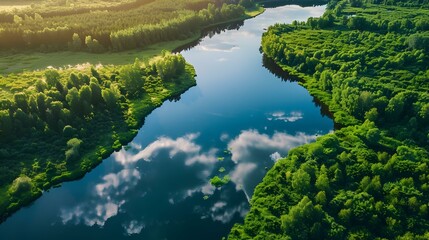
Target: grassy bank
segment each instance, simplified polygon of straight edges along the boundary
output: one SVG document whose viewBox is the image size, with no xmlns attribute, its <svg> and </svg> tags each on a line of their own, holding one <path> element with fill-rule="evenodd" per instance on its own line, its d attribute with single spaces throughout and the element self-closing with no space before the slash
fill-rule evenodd
<svg viewBox="0 0 429 240">
<path fill-rule="evenodd" d="M 49 66 L 56 68 L 68 68 L 79 64 L 88 63 L 95 65 L 97 64 L 108 65 L 121 65 L 133 63 L 136 58 L 145 59 L 153 57 L 160 54 L 162 50 L 172 51 L 188 44 L 196 41 L 202 37 L 205 29 L 217 26 L 240 21 L 250 18 L 255 17 L 264 12 L 264 8 L 260 7 L 254 7 L 256 8 L 247 9 L 244 16 L 212 24 L 197 31 L 188 38 L 181 40 L 175 40 L 153 44 L 146 47 L 132 50 L 117 52 L 94 53 L 82 52 L 64 51 L 44 53 L 35 51 L 28 51 L 15 53 L 10 51 L 2 52 L 0 54 L 0 74 L 18 73 L 27 71 L 42 70 Z"/>
<path fill-rule="evenodd" d="M 80 64 L 89 63 L 95 65 L 99 64 L 106 65 L 123 65 L 133 63 L 136 58 L 143 59 L 151 58 L 160 54 L 162 50 L 173 51 L 173 50 L 196 40 L 200 38 L 200 34 L 194 34 L 193 36 L 184 40 L 176 40 L 154 44 L 142 49 L 131 50 L 120 52 L 92 53 L 84 52 L 75 52 L 65 51 L 46 53 L 31 51 L 19 53 L 5 52 L 0 53 L 0 73 L 7 74 L 38 70 L 42 70 L 50 66 L 57 68 L 68 68 Z"/>
</svg>

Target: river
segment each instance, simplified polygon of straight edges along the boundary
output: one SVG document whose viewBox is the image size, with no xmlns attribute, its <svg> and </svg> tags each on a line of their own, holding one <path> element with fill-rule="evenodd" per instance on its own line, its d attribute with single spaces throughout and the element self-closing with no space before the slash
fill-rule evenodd
<svg viewBox="0 0 429 240">
<path fill-rule="evenodd" d="M 81 180 L 66 183 L 45 193 L 31 205 L 20 210 L 0 225 L 0 238 L 9 240 L 32 239 L 217 239 L 227 235 L 233 224 L 242 221 L 249 208 L 249 201 L 255 187 L 278 158 L 286 156 L 289 149 L 315 140 L 318 135 L 325 134 L 333 129 L 333 122 L 321 110 L 307 91 L 296 82 L 282 80 L 263 66 L 263 59 L 259 50 L 261 35 L 268 26 L 278 22 L 304 21 L 309 17 L 320 16 L 326 10 L 324 6 L 308 7 L 304 8 L 294 5 L 267 9 L 263 14 L 245 21 L 240 28 L 213 32 L 205 37 L 195 46 L 182 52 L 187 61 L 195 66 L 197 74 L 197 86 L 190 89 L 175 101 L 167 102 L 150 114 L 134 140 L 120 151 L 113 154 Z M 217 189 L 210 185 L 210 179 L 217 175 L 221 177 L 228 175 L 231 182 Z"/>
</svg>

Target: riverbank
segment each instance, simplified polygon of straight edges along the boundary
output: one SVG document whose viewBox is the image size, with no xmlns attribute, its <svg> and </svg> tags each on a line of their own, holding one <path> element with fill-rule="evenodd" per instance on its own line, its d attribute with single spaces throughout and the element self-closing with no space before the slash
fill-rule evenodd
<svg viewBox="0 0 429 240">
<path fill-rule="evenodd" d="M 296 146 L 312 140 L 317 136 L 331 131 L 333 127 L 332 120 L 322 115 L 319 108 L 305 89 L 296 83 L 282 81 L 261 66 L 260 37 L 264 29 L 281 19 L 287 22 L 320 16 L 324 10 L 323 6 L 304 8 L 295 5 L 269 9 L 259 17 L 223 28 L 209 29 L 207 35 L 194 47 L 182 52 L 186 60 L 194 66 L 198 75 L 198 86 L 192 88 L 173 102 L 167 102 L 150 114 L 146 119 L 136 138 L 119 152 L 113 154 L 80 180 L 64 183 L 59 188 L 51 189 L 31 205 L 20 210 L 0 225 L 0 231 L 6 239 L 27 239 L 29 235 L 37 239 L 61 237 L 65 240 L 92 236 L 96 238 L 130 239 L 128 230 L 129 223 L 145 227 L 135 232 L 131 238 L 156 239 L 220 239 L 228 233 L 234 223 L 241 222 L 249 207 L 248 198 L 252 196 L 254 187 L 261 181 L 266 172 L 274 163 L 274 155 L 286 156 L 287 150 L 282 147 L 286 141 Z M 210 186 L 209 181 L 213 176 L 231 175 L 231 181 L 219 189 Z M 176 219 L 188 219 L 183 222 Z"/>
<path fill-rule="evenodd" d="M 130 108 L 134 109 L 132 118 L 136 121 L 132 129 L 128 129 L 122 132 L 116 132 L 117 137 L 116 142 L 108 142 L 100 139 L 112 139 L 110 132 L 99 133 L 99 141 L 93 144 L 93 149 L 86 153 L 82 158 L 82 162 L 57 176 L 53 176 L 49 181 L 40 181 L 35 190 L 33 189 L 29 195 L 24 195 L 16 202 L 11 203 L 10 199 L 8 199 L 8 192 L 10 185 L 0 187 L 0 222 L 4 221 L 10 215 L 24 206 L 29 204 L 42 195 L 41 189 L 46 190 L 63 182 L 75 180 L 81 178 L 114 152 L 131 141 L 137 133 L 137 131 L 142 125 L 145 117 L 162 104 L 165 100 L 179 96 L 188 89 L 196 84 L 194 79 L 195 71 L 191 66 L 188 66 L 186 75 L 180 83 L 181 84 L 168 85 L 166 89 L 169 94 L 161 94 L 155 99 L 148 99 L 146 98 L 130 102 Z M 136 59 L 148 59 L 160 55 L 161 52 L 167 50 L 173 50 L 195 41 L 203 37 L 203 31 L 208 28 L 244 20 L 250 18 L 252 18 L 264 12 L 263 7 L 258 7 L 247 11 L 242 17 L 224 21 L 205 27 L 191 37 L 184 40 L 179 40 L 159 43 L 149 46 L 142 50 L 136 50 L 114 53 L 106 53 L 98 54 L 79 52 L 34 53 L 28 54 L 22 53 L 15 55 L 5 57 L 0 60 L 0 68 L 3 68 L 4 73 L 9 73 L 17 71 L 40 71 L 48 66 L 61 69 L 68 72 L 80 68 L 78 64 L 87 63 L 85 64 L 119 65 L 130 64 Z M 25 64 L 17 67 L 16 63 Z M 84 162 L 84 166 L 80 165 Z"/>
<path fill-rule="evenodd" d="M 342 128 L 319 138 L 315 142 L 290 150 L 287 157 L 278 161 L 256 188 L 251 203 L 251 208 L 243 225 L 235 224 L 228 239 L 245 239 L 250 238 L 275 239 L 425 239 L 428 235 L 427 227 L 429 223 L 428 210 L 427 166 L 429 162 L 429 150 L 427 144 L 429 140 L 429 102 L 427 74 L 428 47 L 418 44 L 428 40 L 428 36 L 422 33 L 428 29 L 420 23 L 424 21 L 419 16 L 428 16 L 427 5 L 404 0 L 396 2 L 390 6 L 360 2 L 352 3 L 345 1 L 334 2 L 321 18 L 309 18 L 306 23 L 280 24 L 269 28 L 262 38 L 262 51 L 285 71 L 302 79 L 300 84 L 330 108 L 336 124 L 341 124 Z"/>
<path fill-rule="evenodd" d="M 145 93 L 138 98 L 125 97 L 124 95 L 115 97 L 117 102 L 113 104 L 107 94 L 109 90 L 100 90 L 103 94 L 104 103 L 91 102 L 92 113 L 82 118 L 77 117 L 69 121 L 60 116 L 59 122 L 67 122 L 67 126 L 61 131 L 56 130 L 54 123 L 49 122 L 45 127 L 45 133 L 39 133 L 37 127 L 44 122 L 41 118 L 38 124 L 26 133 L 20 133 L 25 135 L 25 139 L 11 139 L 1 145 L 2 165 L 10 169 L 2 169 L 2 180 L 17 177 L 13 183 L 3 185 L 0 190 L 0 221 L 4 221 L 9 216 L 23 206 L 27 205 L 42 195 L 42 191 L 45 191 L 63 182 L 81 178 L 114 152 L 131 141 L 135 136 L 142 125 L 146 116 L 168 99 L 176 98 L 191 87 L 196 85 L 194 68 L 187 63 L 180 75 L 174 75 L 174 81 L 161 79 L 155 76 L 149 75 L 154 79 L 144 85 Z M 112 84 L 124 84 L 111 80 L 117 71 L 122 72 L 126 65 L 120 68 L 112 66 L 100 67 L 94 70 L 93 66 L 86 65 L 79 74 L 87 74 L 91 72 L 92 76 L 91 89 L 96 89 L 97 81 Z M 74 74 L 69 70 L 59 70 L 60 81 L 65 85 L 66 77 Z M 78 146 L 72 148 L 73 158 L 69 157 L 68 149 L 64 148 L 65 142 L 70 149 L 70 140 L 76 141 Z M 79 115 L 75 108 L 65 109 L 67 103 L 64 103 L 64 110 Z M 40 72 L 34 72 L 26 77 L 34 75 L 36 79 Z M 157 57 L 156 61 L 163 61 L 163 57 Z M 85 97 L 81 89 L 78 96 Z M 101 77 L 106 75 L 113 75 L 109 78 Z M 30 113 L 35 116 L 40 113 Z M 59 102 L 62 96 L 55 102 Z M 26 93 L 32 95 L 31 91 Z M 72 92 L 74 88 L 68 90 Z M 16 159 L 21 159 L 17 163 Z M 121 110 L 117 109 L 119 105 Z"/>
<path fill-rule="evenodd" d="M 10 52 L 4 52 L 0 53 L 0 74 L 18 73 L 26 71 L 42 70 L 49 66 L 56 68 L 68 68 L 79 64 L 88 63 L 95 65 L 97 64 L 108 65 L 121 65 L 133 63 L 136 58 L 143 59 L 148 59 L 156 56 L 160 54 L 162 50 L 173 51 L 196 41 L 204 36 L 204 31 L 207 29 L 241 21 L 255 17 L 263 13 L 265 9 L 260 7 L 248 9 L 242 17 L 231 19 L 227 21 L 223 21 L 203 27 L 186 39 L 163 42 L 150 45 L 146 47 L 137 49 L 117 52 L 94 53 L 65 51 L 46 53 L 32 51 L 16 53 Z"/>
</svg>

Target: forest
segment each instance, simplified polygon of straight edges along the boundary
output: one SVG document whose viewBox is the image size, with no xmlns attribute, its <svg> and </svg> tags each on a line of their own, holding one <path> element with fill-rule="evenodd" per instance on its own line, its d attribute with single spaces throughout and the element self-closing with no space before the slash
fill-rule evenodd
<svg viewBox="0 0 429 240">
<path fill-rule="evenodd" d="M 3 98 L 0 102 L 0 204 L 1 220 L 23 205 L 27 204 L 39 196 L 42 192 L 63 181 L 75 179 L 90 170 L 113 152 L 132 140 L 148 114 L 166 100 L 175 98 L 195 84 L 195 73 L 193 67 L 186 63 L 181 55 L 164 52 L 158 57 L 146 60 L 135 59 L 134 64 L 119 66 L 96 66 L 85 64 L 78 68 L 62 69 L 50 69 L 0 77 L 0 93 Z"/>
<path fill-rule="evenodd" d="M 261 48 L 265 56 L 273 60 L 285 71 L 301 79 L 299 83 L 329 108 L 338 127 L 333 133 L 320 137 L 314 142 L 291 150 L 286 158 L 278 161 L 256 188 L 251 201 L 251 208 L 243 224 L 235 224 L 227 239 L 429 239 L 429 227 L 429 80 L 429 0 L 415 1 L 406 0 L 392 1 L 334 0 L 329 2 L 325 14 L 319 18 L 310 18 L 304 22 L 295 21 L 291 24 L 277 24 L 269 28 L 262 37 Z"/>
<path fill-rule="evenodd" d="M 0 49 L 8 49 L 23 50 L 34 49 L 44 52 L 67 50 L 73 51 L 104 52 L 108 50 L 117 51 L 147 46 L 151 44 L 170 40 L 185 39 L 206 27 L 221 22 L 245 18 L 245 9 L 255 7 L 251 0 L 243 0 L 238 4 L 231 4 L 235 1 L 221 0 L 183 0 L 179 1 L 167 0 L 137 0 L 134 1 L 108 5 L 97 4 L 77 6 L 71 5 L 49 7 L 45 6 L 28 8 L 18 11 L 6 11 L 0 12 Z"/>
</svg>

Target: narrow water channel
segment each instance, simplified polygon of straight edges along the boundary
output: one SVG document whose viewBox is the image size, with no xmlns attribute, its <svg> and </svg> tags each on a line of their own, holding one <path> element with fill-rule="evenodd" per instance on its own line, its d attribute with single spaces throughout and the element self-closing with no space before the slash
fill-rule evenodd
<svg viewBox="0 0 429 240">
<path fill-rule="evenodd" d="M 322 114 L 320 109 L 306 90 L 295 82 L 283 81 L 264 67 L 259 49 L 262 32 L 270 25 L 279 22 L 303 21 L 312 16 L 321 16 L 325 10 L 324 6 L 310 7 L 285 6 L 268 9 L 260 16 L 245 21 L 240 28 L 210 34 L 190 49 L 182 51 L 187 61 L 195 66 L 197 74 L 197 85 L 183 94 L 179 100 L 165 103 L 147 117 L 145 123 L 134 140 L 127 146 L 107 159 L 81 180 L 65 183 L 61 187 L 50 190 L 28 207 L 21 209 L 0 226 L 0 236 L 4 239 L 164 239 L 219 239 L 227 234 L 234 223 L 241 222 L 249 209 L 249 201 L 255 187 L 278 158 L 285 156 L 290 148 L 312 141 L 319 135 L 324 134 L 333 129 L 333 121 Z M 228 175 L 231 182 L 217 189 L 210 184 L 210 178 Z"/>
</svg>

